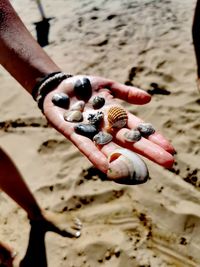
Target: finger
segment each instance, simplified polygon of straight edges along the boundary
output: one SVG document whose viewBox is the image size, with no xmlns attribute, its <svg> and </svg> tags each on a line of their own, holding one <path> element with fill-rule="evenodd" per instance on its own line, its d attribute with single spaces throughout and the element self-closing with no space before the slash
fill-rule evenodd
<svg viewBox="0 0 200 267">
<path fill-rule="evenodd" d="M 85 156 L 89 159 L 92 164 L 103 172 L 106 173 L 108 168 L 108 162 L 106 157 L 96 146 L 91 140 L 86 137 L 79 135 L 74 132 L 73 131 L 69 138 Z"/>
<path fill-rule="evenodd" d="M 175 153 L 175 149 L 174 148 L 166 138 L 156 131 L 155 133 L 147 137 L 147 139 L 156 144 L 160 146 L 165 150 L 170 153 L 173 154 Z M 143 123 L 143 121 L 134 115 L 130 113 L 128 113 L 128 124 L 127 124 L 130 129 L 138 128 L 136 127 L 141 123 Z"/>
<path fill-rule="evenodd" d="M 124 85 L 116 82 L 113 82 L 109 88 L 114 95 L 116 97 L 126 101 L 127 102 L 140 105 L 150 102 L 151 98 L 151 96 L 146 92 L 145 91 L 135 87 L 129 86 Z"/>
<path fill-rule="evenodd" d="M 133 104 L 137 104 L 140 105 L 148 103 L 151 99 L 151 96 L 146 92 L 145 91 L 135 87 L 131 86 L 124 85 L 108 79 L 103 79 L 100 77 L 90 77 L 91 82 L 94 89 L 95 90 L 97 90 L 103 88 L 108 88 L 114 96 L 118 98 L 126 101 Z"/>
<path fill-rule="evenodd" d="M 124 138 L 124 135 L 127 130 L 125 127 L 117 132 L 115 137 L 116 141 L 119 145 L 131 150 L 137 153 L 166 168 L 171 168 L 174 162 L 174 160 L 173 156 L 160 146 L 143 137 L 138 141 L 134 143 L 130 142 L 126 142 Z"/>
<path fill-rule="evenodd" d="M 108 168 L 108 165 L 107 160 L 104 154 L 100 151 L 99 150 L 91 140 L 84 136 L 75 133 L 74 130 L 74 125 L 71 123 L 66 122 L 63 118 L 63 112 L 58 110 L 57 109 L 57 113 L 51 112 L 51 107 L 50 110 L 46 109 L 46 115 L 49 121 L 53 124 L 55 129 L 56 129 L 61 133 L 75 145 L 91 162 L 94 165 L 103 172 L 106 173 Z"/>
</svg>

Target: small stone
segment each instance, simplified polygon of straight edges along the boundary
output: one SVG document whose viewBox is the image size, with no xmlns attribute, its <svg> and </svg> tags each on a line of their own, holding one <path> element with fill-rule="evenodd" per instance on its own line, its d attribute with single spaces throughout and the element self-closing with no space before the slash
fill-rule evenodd
<svg viewBox="0 0 200 267">
<path fill-rule="evenodd" d="M 93 137 L 93 141 L 97 144 L 100 145 L 104 145 L 112 141 L 113 138 L 112 135 L 106 132 L 103 132 L 101 131 Z"/>
<path fill-rule="evenodd" d="M 71 106 L 70 110 L 76 110 L 83 111 L 85 106 L 85 102 L 82 100 L 76 102 Z"/>
<path fill-rule="evenodd" d="M 92 101 L 93 108 L 95 109 L 99 109 L 104 106 L 105 102 L 105 99 L 103 97 L 99 96 L 95 96 Z"/>
<path fill-rule="evenodd" d="M 94 136 L 98 133 L 97 128 L 93 125 L 89 124 L 85 124 L 81 123 L 82 124 L 75 125 L 74 129 L 76 133 L 80 134 L 81 135 L 85 136 L 91 139 L 93 139 Z"/>
<path fill-rule="evenodd" d="M 140 132 L 142 136 L 147 137 L 152 134 L 155 133 L 155 130 L 153 126 L 151 125 L 153 124 L 147 123 L 142 123 L 140 124 L 139 124 L 137 128 Z"/>
<path fill-rule="evenodd" d="M 62 92 L 58 93 L 55 93 L 52 98 L 52 101 L 54 104 L 55 105 L 62 108 L 66 108 L 66 110 L 69 106 L 69 104 L 70 100 L 68 95 Z"/>
<path fill-rule="evenodd" d="M 64 119 L 69 122 L 79 122 L 83 120 L 83 116 L 82 114 L 79 110 L 76 110 L 72 111 L 68 111 L 64 113 Z"/>
<path fill-rule="evenodd" d="M 76 81 L 74 85 L 74 90 L 76 97 L 82 100 L 88 101 L 90 98 L 92 94 L 92 87 L 89 79 L 84 77 L 85 78 L 81 78 Z"/>
<path fill-rule="evenodd" d="M 130 142 L 136 142 L 140 140 L 142 136 L 141 135 L 140 131 L 132 129 L 133 130 L 129 130 L 125 132 L 124 137 L 125 141 Z"/>
</svg>

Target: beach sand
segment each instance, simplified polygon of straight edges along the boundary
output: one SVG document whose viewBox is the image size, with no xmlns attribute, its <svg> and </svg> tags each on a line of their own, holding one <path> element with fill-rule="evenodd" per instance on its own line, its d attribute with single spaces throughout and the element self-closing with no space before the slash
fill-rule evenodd
<svg viewBox="0 0 200 267">
<path fill-rule="evenodd" d="M 4 70 L 0 69 L 1 90 L 0 105 L 1 116 L 0 145 L 11 155 L 40 204 L 45 209 L 69 215 L 69 218 L 79 217 L 84 225 L 80 239 L 68 239 L 53 233 L 47 233 L 45 241 L 49 267 L 164 267 L 200 267 L 200 169 L 199 165 L 200 143 L 200 97 L 196 85 L 196 65 L 192 43 L 191 28 L 195 4 L 195 0 L 138 0 L 130 1 L 124 0 L 108 1 L 104 0 L 92 1 L 87 0 L 77 1 L 62 0 L 52 1 L 42 0 L 47 17 L 56 17 L 51 21 L 50 36 L 50 45 L 44 48 L 63 70 L 75 74 L 87 74 L 104 76 L 120 82 L 138 86 L 152 93 L 152 102 L 145 106 L 122 104 L 132 113 L 151 123 L 171 141 L 177 152 L 173 171 L 168 171 L 145 159 L 149 169 L 151 179 L 146 184 L 135 186 L 127 186 L 101 180 L 101 176 L 97 170 L 92 168 L 90 163 L 71 143 L 49 126 L 29 94 Z M 25 212 L 2 192 L 0 192 L 0 239 L 12 245 L 23 258 L 27 247 L 30 227 Z M 41 19 L 35 1 L 13 0 L 13 4 L 29 30 L 35 37 L 35 29 L 33 23 Z"/>
</svg>

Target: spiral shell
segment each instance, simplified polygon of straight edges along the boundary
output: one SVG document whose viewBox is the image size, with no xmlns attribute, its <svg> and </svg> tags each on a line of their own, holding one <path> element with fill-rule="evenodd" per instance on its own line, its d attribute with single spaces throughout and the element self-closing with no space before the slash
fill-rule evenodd
<svg viewBox="0 0 200 267">
<path fill-rule="evenodd" d="M 146 165 L 144 162 L 138 155 L 131 151 L 126 149 L 121 148 L 117 149 L 112 153 L 111 154 L 108 159 L 109 161 L 109 169 L 107 173 L 107 177 L 112 180 L 118 183 L 123 184 L 130 184 L 128 185 L 140 184 L 146 182 L 149 176 L 148 170 Z"/>
<path fill-rule="evenodd" d="M 115 106 L 111 107 L 108 111 L 108 118 L 109 126 L 113 128 L 121 128 L 125 126 L 127 122 L 128 118 L 128 116 L 125 110 L 122 108 L 118 106 Z"/>
</svg>

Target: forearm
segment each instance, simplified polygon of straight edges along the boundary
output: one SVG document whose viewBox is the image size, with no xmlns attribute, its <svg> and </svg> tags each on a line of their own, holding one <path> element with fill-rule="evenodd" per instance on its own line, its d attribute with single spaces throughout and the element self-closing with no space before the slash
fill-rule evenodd
<svg viewBox="0 0 200 267">
<path fill-rule="evenodd" d="M 194 46 L 196 58 L 197 64 L 197 70 L 198 78 L 200 78 L 200 0 L 197 0 L 197 2 L 194 17 L 192 29 L 192 33 Z"/>
<path fill-rule="evenodd" d="M 42 77 L 52 72 L 59 71 L 60 69 L 50 58 L 42 48 L 38 44 L 26 28 L 12 7 L 8 0 L 1 0 L 0 3 L 0 62 L 7 71 L 29 92 L 31 93 L 32 89 L 38 80 Z"/>
</svg>

